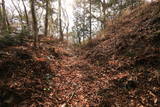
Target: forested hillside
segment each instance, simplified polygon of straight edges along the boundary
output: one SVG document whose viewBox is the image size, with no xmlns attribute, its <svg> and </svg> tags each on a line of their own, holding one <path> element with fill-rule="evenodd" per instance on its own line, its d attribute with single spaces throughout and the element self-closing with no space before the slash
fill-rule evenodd
<svg viewBox="0 0 160 107">
<path fill-rule="evenodd" d="M 159 107 L 160 105 L 160 0 L 70 0 L 72 1 L 58 0 L 0 0 L 0 107 Z"/>
</svg>

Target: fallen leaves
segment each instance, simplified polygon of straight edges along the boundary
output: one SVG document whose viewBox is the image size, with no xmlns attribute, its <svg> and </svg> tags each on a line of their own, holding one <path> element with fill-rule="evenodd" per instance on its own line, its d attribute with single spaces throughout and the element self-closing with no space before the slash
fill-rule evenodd
<svg viewBox="0 0 160 107">
<path fill-rule="evenodd" d="M 94 106 L 101 107 L 109 107 L 114 106 L 118 107 L 122 106 L 131 107 L 158 107 L 160 104 L 159 70 L 159 46 L 159 40 L 158 36 L 150 35 L 156 30 L 155 23 L 151 23 L 148 19 L 152 18 L 147 12 L 146 16 L 140 17 L 143 19 L 135 18 L 129 18 L 135 15 L 128 16 L 125 20 L 114 25 L 110 29 L 109 33 L 104 35 L 111 35 L 105 39 L 94 44 L 96 46 L 92 49 L 87 48 L 87 50 L 74 49 L 64 42 L 58 42 L 50 38 L 45 38 L 40 44 L 40 48 L 37 50 L 33 50 L 30 46 L 14 47 L 7 48 L 0 53 L 0 87 L 7 85 L 8 87 L 26 98 L 17 105 L 22 106 L 32 106 L 65 107 L 70 106 L 81 107 L 85 106 L 86 107 Z M 4 103 L 1 100 L 0 98 L 0 103 Z M 155 4 L 155 7 L 160 6 Z M 86 58 L 84 53 L 87 53 Z"/>
</svg>

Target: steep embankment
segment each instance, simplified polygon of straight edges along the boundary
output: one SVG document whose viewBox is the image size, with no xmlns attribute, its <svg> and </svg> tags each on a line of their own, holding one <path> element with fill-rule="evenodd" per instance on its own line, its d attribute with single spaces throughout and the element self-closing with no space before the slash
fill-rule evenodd
<svg viewBox="0 0 160 107">
<path fill-rule="evenodd" d="M 108 30 L 107 28 L 105 32 L 106 38 L 107 39 L 103 42 L 102 42 L 97 46 L 93 49 L 90 50 L 87 54 L 88 57 L 96 60 L 100 60 L 100 62 L 104 60 L 105 61 L 111 58 L 111 56 L 127 56 L 124 54 L 134 54 L 132 58 L 135 56 L 141 56 L 145 54 L 149 54 L 150 55 L 152 51 L 153 52 L 158 51 L 157 48 L 159 47 L 159 43 L 160 23 L 160 8 L 159 3 L 160 5 L 159 1 L 158 3 L 152 3 L 151 5 L 147 5 L 139 7 L 128 15 L 126 15 L 114 21 L 114 24 L 108 26 Z M 127 55 L 128 57 L 131 55 Z M 151 52 L 150 53 L 146 53 L 149 52 Z M 101 57 L 102 55 L 102 59 Z"/>
<path fill-rule="evenodd" d="M 92 63 L 96 65 L 105 67 L 105 75 L 111 75 L 114 79 L 110 81 L 110 86 L 105 88 L 101 90 L 99 95 L 104 98 L 102 105 L 110 107 L 112 105 L 118 106 L 137 107 L 143 106 L 146 107 L 156 107 L 160 106 L 160 76 L 160 19 L 160 2 L 154 2 L 154 3 L 143 5 L 134 10 L 130 13 L 121 17 L 108 26 L 108 27 L 105 31 L 106 38 L 95 47 L 87 52 L 86 57 Z M 119 77 L 115 77 L 118 75 L 123 75 Z"/>
</svg>

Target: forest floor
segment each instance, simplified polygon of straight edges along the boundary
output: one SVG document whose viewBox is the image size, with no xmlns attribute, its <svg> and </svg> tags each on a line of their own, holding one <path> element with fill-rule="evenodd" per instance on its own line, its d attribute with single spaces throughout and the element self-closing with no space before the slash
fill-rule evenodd
<svg viewBox="0 0 160 107">
<path fill-rule="evenodd" d="M 18 100 L 19 106 L 38 106 L 42 105 L 47 106 L 69 105 L 76 106 L 89 106 L 91 102 L 94 102 L 95 106 L 99 100 L 97 99 L 94 101 L 92 101 L 97 91 L 101 88 L 105 87 L 108 80 L 108 76 L 104 76 L 100 74 L 101 68 L 88 63 L 88 61 L 84 59 L 84 56 L 79 54 L 73 47 L 66 47 L 67 44 L 61 44 L 55 47 L 52 43 L 43 43 L 43 47 L 35 51 L 28 43 L 24 46 L 12 46 L 4 49 L 0 51 L 0 83 L 1 92 L 0 90 L 1 98 L 1 106 L 5 107 L 9 105 L 10 106 L 16 104 Z M 13 97 L 11 99 L 5 96 Z"/>
<path fill-rule="evenodd" d="M 66 47 L 67 44 L 60 44 L 60 46 L 54 46 L 54 44 L 43 43 L 43 47 L 35 51 L 28 43 L 24 46 L 12 46 L 4 49 L 0 51 L 0 71 L 1 76 L 0 80 L 1 84 L 0 83 L 1 93 L 1 106 L 6 106 L 16 104 L 17 101 L 13 100 L 14 99 L 18 100 L 19 106 L 38 106 L 42 105 L 47 106 L 60 106 L 64 107 L 64 105 L 80 107 L 83 106 L 87 106 L 96 105 L 100 103 L 99 97 L 97 97 L 97 92 L 104 87 L 108 86 L 108 80 L 114 77 L 109 77 L 109 75 L 103 75 L 101 71 L 103 70 L 102 68 L 89 63 L 82 53 L 80 53 L 78 49 L 74 49 L 73 47 Z M 8 93 L 10 97 L 14 97 L 9 102 L 7 97 Z M 18 96 L 20 98 L 15 98 Z"/>
<path fill-rule="evenodd" d="M 107 71 L 104 67 L 91 64 L 87 58 L 85 58 L 85 51 L 80 49 L 69 46 L 65 43 L 54 43 L 54 40 L 50 40 L 45 43 L 42 43 L 40 49 L 34 50 L 30 44 L 30 43 L 26 44 L 23 46 L 12 46 L 4 49 L 0 51 L 0 86 L 0 95 L 1 93 L 0 101 L 1 107 L 10 107 L 14 106 L 23 107 L 35 107 L 39 106 L 50 107 L 56 106 L 57 107 L 89 107 L 93 106 L 102 107 L 109 107 L 127 104 L 127 106 L 131 107 L 135 107 L 135 104 L 143 105 L 143 101 L 142 103 L 137 96 L 140 94 L 147 95 L 144 90 L 139 90 L 135 91 L 136 86 L 133 84 L 131 84 L 131 90 L 125 87 L 127 83 L 124 83 L 125 79 L 129 76 L 129 72 L 119 72 L 119 73 Z M 153 98 L 153 105 L 157 106 L 159 99 L 154 93 L 153 91 L 148 92 L 151 94 L 149 98 L 151 101 Z M 159 89 L 156 84 L 155 90 Z"/>
<path fill-rule="evenodd" d="M 0 48 L 3 47 L 0 51 L 0 107 L 73 107 L 160 107 L 160 35 L 160 2 L 154 2 L 150 4 L 143 5 L 134 10 L 130 13 L 121 17 L 108 26 L 106 30 L 99 35 L 105 35 L 105 38 L 97 39 L 89 45 L 89 44 L 82 48 L 75 47 L 65 42 L 58 42 L 58 40 L 51 38 L 42 38 L 39 49 L 34 49 L 31 42 L 21 42 L 16 46 L 13 42 L 14 39 L 0 40 Z M 9 42 L 9 44 L 14 46 L 5 47 L 9 40 L 13 40 Z M 5 45 L 1 42 L 4 41 Z M 19 44 L 23 43 L 23 45 Z"/>
<path fill-rule="evenodd" d="M 1 96 L 0 100 L 1 100 L 0 104 L 4 107 L 18 104 L 18 106 L 22 106 L 26 107 L 31 106 L 60 106 L 64 107 L 65 105 L 72 106 L 90 106 L 90 104 L 95 105 L 99 104 L 99 100 L 97 96 L 98 90 L 108 85 L 109 76 L 104 76 L 99 72 L 102 71 L 102 67 L 95 66 L 89 63 L 80 52 L 72 47 L 67 46 L 67 44 L 61 43 L 57 45 L 50 43 L 41 43 L 43 44 L 41 48 L 37 50 L 32 49 L 32 45 L 31 47 L 29 43 L 24 46 L 12 46 L 5 48 L 0 51 L 0 83 L 0 87 L 1 91 L 0 92 Z"/>
</svg>

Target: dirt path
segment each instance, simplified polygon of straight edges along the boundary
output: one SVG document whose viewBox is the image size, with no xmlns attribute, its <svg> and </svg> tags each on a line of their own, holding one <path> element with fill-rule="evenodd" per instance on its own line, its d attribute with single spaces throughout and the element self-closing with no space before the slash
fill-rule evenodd
<svg viewBox="0 0 160 107">
<path fill-rule="evenodd" d="M 88 61 L 83 58 L 82 55 L 78 55 L 77 57 L 76 53 L 72 51 L 71 55 L 63 57 L 62 61 L 59 64 L 59 69 L 60 70 L 56 71 L 55 76 L 53 79 L 54 83 L 54 92 L 53 97 L 57 96 L 57 101 L 59 104 L 57 105 L 63 105 L 67 104 L 67 105 L 79 107 L 95 105 L 99 103 L 100 103 L 99 97 L 97 96 L 97 92 L 101 89 L 105 87 L 106 88 L 108 84 L 108 78 L 107 76 L 100 73 L 102 70 L 102 68 L 99 68 L 96 66 L 89 64 Z M 53 69 L 52 69 L 53 71 L 55 70 Z"/>
<path fill-rule="evenodd" d="M 114 96 L 116 99 L 120 92 L 115 93 L 115 88 L 109 88 L 113 85 L 110 81 L 118 77 L 118 75 L 114 75 L 112 74 L 106 73 L 106 69 L 101 66 L 97 66 L 89 63 L 88 59 L 85 59 L 83 54 L 74 50 L 73 48 L 67 48 L 63 46 L 56 46 L 49 45 L 42 45 L 48 48 L 33 51 L 30 47 L 21 46 L 23 47 L 11 47 L 4 50 L 4 55 L 1 59 L 0 65 L 1 75 L 3 74 L 4 79 L 0 77 L 0 83 L 2 83 L 8 88 L 4 92 L 9 93 L 10 91 L 16 95 L 16 96 L 13 96 L 13 99 L 17 99 L 16 97 L 17 95 L 21 97 L 23 94 L 22 100 L 14 105 L 33 107 L 35 106 L 62 107 L 67 107 L 67 105 L 70 107 L 89 107 L 94 106 L 101 107 L 100 104 L 104 104 L 104 102 L 109 106 L 113 105 L 111 101 L 106 101 L 110 96 Z M 4 86 L 1 84 L 0 91 L 1 91 Z M 3 100 L 2 102 L 0 98 L 0 104 L 3 104 Z M 56 56 L 61 56 L 57 59 Z M 11 101 L 11 106 L 13 102 L 15 101 Z M 55 51 L 49 51 L 53 49 Z M 107 94 L 107 98 L 105 97 Z"/>
<path fill-rule="evenodd" d="M 62 59 L 51 59 L 51 61 L 45 60 L 51 55 L 47 54 L 46 55 L 47 51 L 39 50 L 38 54 L 43 54 L 37 56 L 41 57 L 37 59 L 35 54 L 30 48 L 26 47 L 11 47 L 4 50 L 6 54 L 7 59 L 7 63 L 3 59 L 0 67 L 9 73 L 4 73 L 5 77 L 6 85 L 12 92 L 17 94 L 19 97 L 21 93 L 25 94 L 22 96 L 27 96 L 25 100 L 21 102 L 19 102 L 21 106 L 24 105 L 32 106 L 35 105 L 42 105 L 49 106 L 54 105 L 62 107 L 66 104 L 66 105 L 78 107 L 87 106 L 97 105 L 100 101 L 97 92 L 101 89 L 108 86 L 108 80 L 106 76 L 102 74 L 102 68 L 90 64 L 87 60 L 83 58 L 83 55 L 78 55 L 77 52 L 70 48 L 66 49 L 62 48 L 63 51 L 67 50 L 69 55 L 62 55 Z M 34 56 L 30 59 L 22 59 L 19 57 L 23 57 L 26 55 L 30 55 Z M 47 62 L 50 62 L 51 72 L 47 67 Z M 12 63 L 17 66 L 11 66 Z M 11 70 L 14 72 L 10 74 Z M 26 53 L 29 51 L 31 53 Z M 12 55 L 9 57 L 10 53 Z M 26 93 L 30 93 L 30 95 Z"/>
<path fill-rule="evenodd" d="M 157 102 L 159 98 L 156 97 L 156 93 L 159 93 L 159 85 L 155 83 L 158 79 L 154 78 L 153 73 L 148 72 L 148 74 L 140 73 L 137 81 L 140 83 L 139 88 L 135 88 L 129 89 L 127 87 L 130 76 L 130 72 L 126 71 L 122 72 L 114 69 L 114 67 L 109 68 L 95 65 L 89 63 L 88 59 L 83 58 L 84 54 L 80 54 L 80 53 L 71 48 L 66 48 L 66 46 L 55 46 L 46 44 L 48 45 L 42 45 L 48 48 L 36 50 L 34 52 L 32 48 L 24 46 L 11 47 L 4 50 L 0 51 L 0 104 L 1 107 L 6 107 L 6 105 L 2 106 L 9 99 L 2 99 L 9 95 L 12 99 L 19 99 L 19 102 L 15 102 L 15 100 L 8 102 L 9 107 L 14 104 L 17 107 L 35 107 L 39 106 L 50 107 L 87 107 L 109 107 L 113 106 L 118 107 L 124 107 L 125 104 L 128 107 L 136 107 L 135 104 L 141 105 L 145 105 L 141 99 L 142 94 L 146 100 L 149 101 L 151 97 L 154 104 L 155 101 L 155 107 L 159 107 Z M 147 74 L 148 78 L 153 80 L 149 82 L 146 78 Z M 152 85 L 152 87 L 148 87 L 148 83 Z M 59 51 L 49 51 L 54 49 Z M 57 55 L 61 57 L 56 58 Z"/>
</svg>

